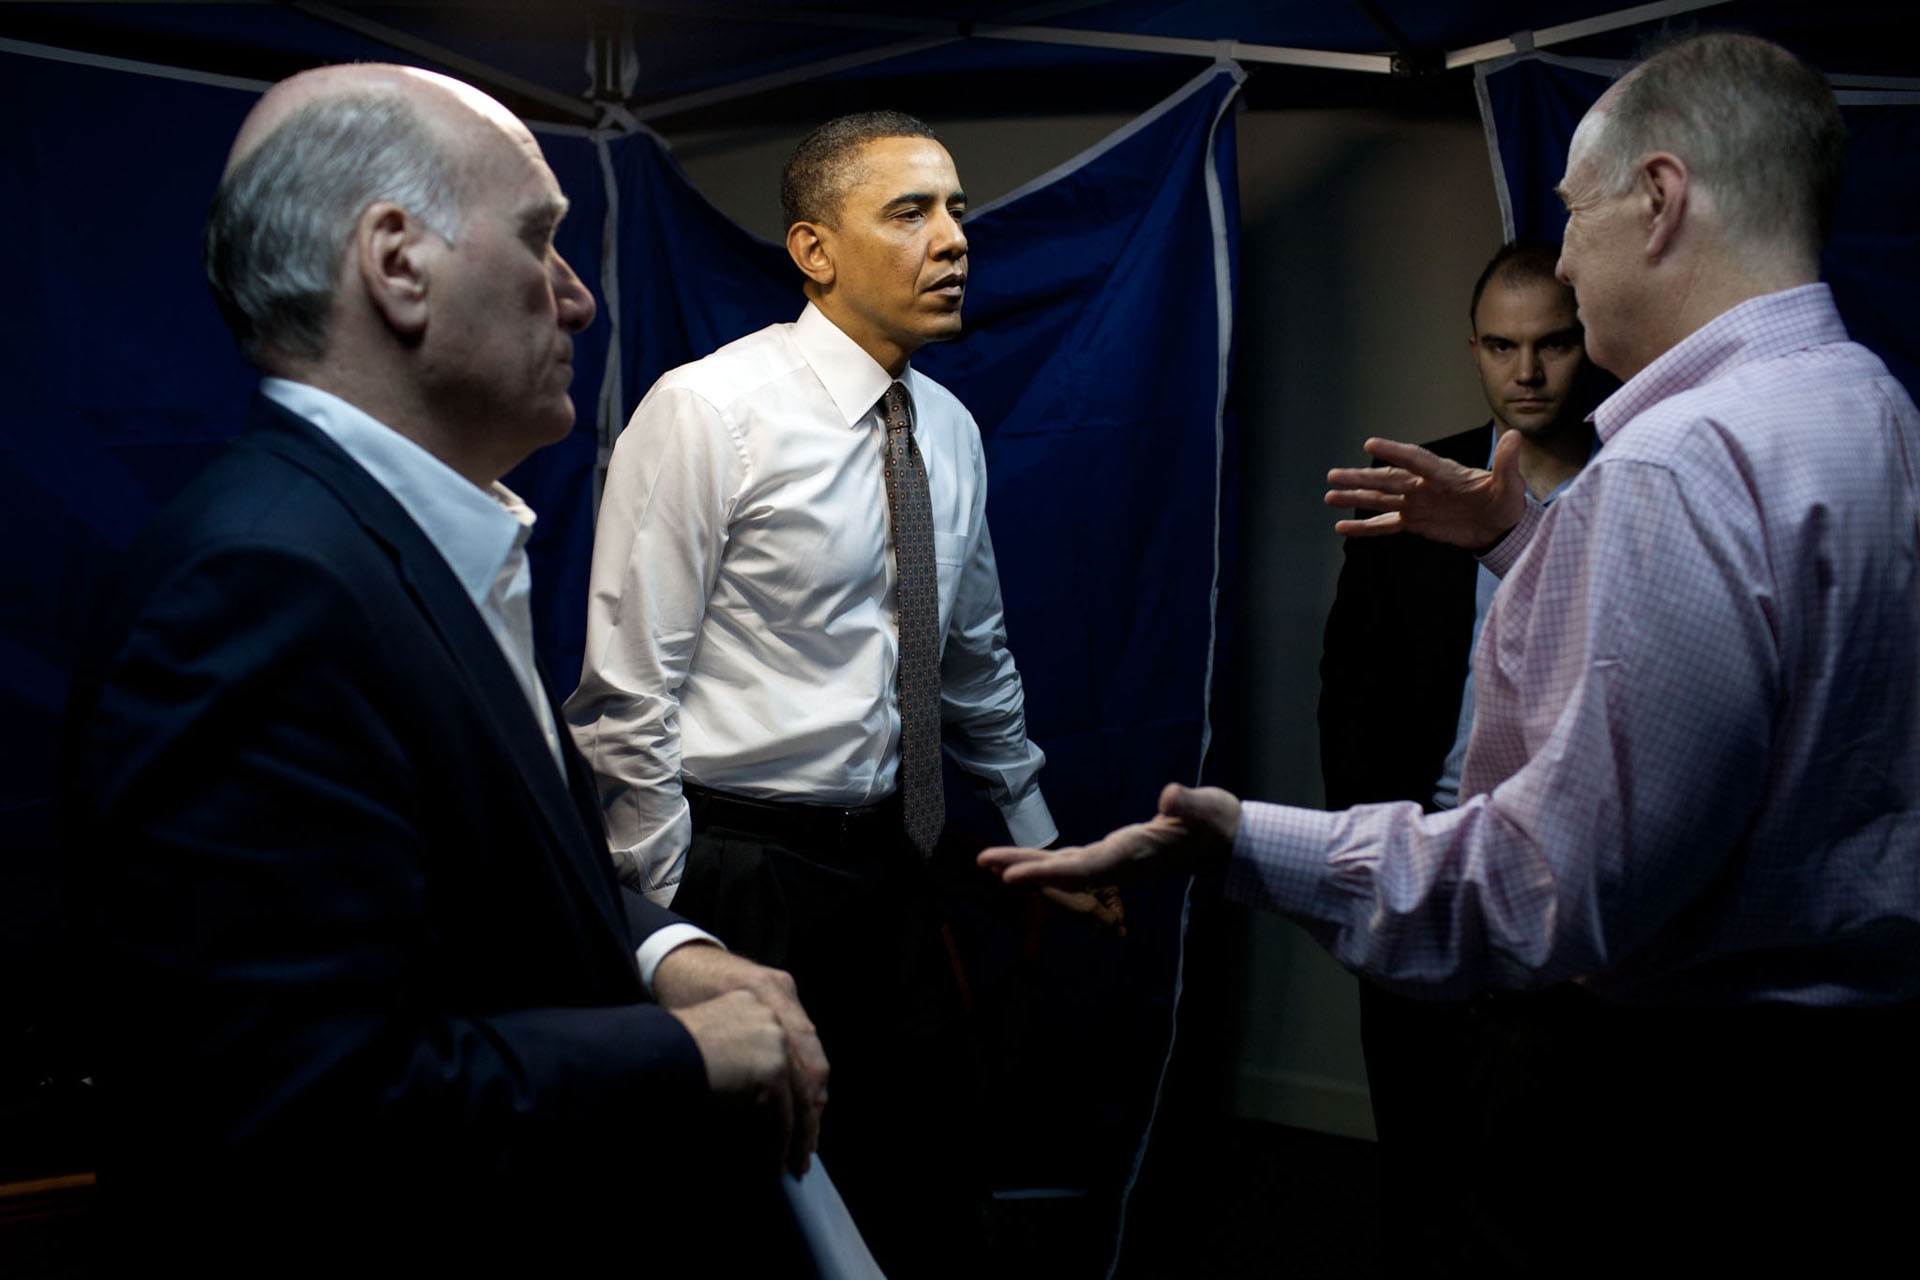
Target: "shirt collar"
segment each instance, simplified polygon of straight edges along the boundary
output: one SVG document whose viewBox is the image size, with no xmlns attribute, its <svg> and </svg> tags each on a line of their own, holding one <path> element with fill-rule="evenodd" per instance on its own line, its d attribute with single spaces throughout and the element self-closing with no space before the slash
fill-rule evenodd
<svg viewBox="0 0 1920 1280">
<path fill-rule="evenodd" d="M 262 380 L 261 393 L 322 431 L 390 493 L 448 563 L 477 607 L 484 608 L 505 562 L 523 548 L 536 518 L 532 509 L 498 481 L 483 491 L 422 447 L 339 397 L 316 387 L 271 376 Z"/>
<path fill-rule="evenodd" d="M 809 301 L 792 330 L 797 347 L 850 427 L 868 416 L 894 379 L 872 357 Z M 918 399 L 917 377 L 909 364 L 899 380 L 906 385 L 910 398 Z"/>
<path fill-rule="evenodd" d="M 1600 441 L 1610 440 L 1626 423 L 1664 399 L 1712 381 L 1742 365 L 1821 344 L 1846 341 L 1847 335 L 1826 283 L 1815 283 L 1753 298 L 1720 314 L 1655 360 L 1600 405 L 1592 415 Z"/>
</svg>

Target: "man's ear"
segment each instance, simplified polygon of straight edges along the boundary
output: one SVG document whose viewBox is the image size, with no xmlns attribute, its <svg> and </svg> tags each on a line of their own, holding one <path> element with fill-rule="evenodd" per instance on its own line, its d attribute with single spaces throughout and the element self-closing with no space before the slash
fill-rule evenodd
<svg viewBox="0 0 1920 1280">
<path fill-rule="evenodd" d="M 1671 248 L 1686 217 L 1690 176 L 1684 161 L 1671 153 L 1655 152 L 1642 163 L 1636 181 L 1647 221 L 1647 253 L 1650 259 L 1657 260 Z"/>
<path fill-rule="evenodd" d="M 430 247 L 439 240 L 402 208 L 389 202 L 377 202 L 364 210 L 356 226 L 352 248 L 355 265 L 369 301 L 395 332 L 407 338 L 416 338 L 426 330 Z"/>
<path fill-rule="evenodd" d="M 786 247 L 793 262 L 813 283 L 824 288 L 832 284 L 835 276 L 831 239 L 831 229 L 822 224 L 802 221 L 790 225 L 786 238 Z"/>
</svg>

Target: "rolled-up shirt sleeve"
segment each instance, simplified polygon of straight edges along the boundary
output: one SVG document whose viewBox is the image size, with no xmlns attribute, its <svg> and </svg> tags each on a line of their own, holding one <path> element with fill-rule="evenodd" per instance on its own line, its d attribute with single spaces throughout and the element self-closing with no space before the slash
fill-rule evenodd
<svg viewBox="0 0 1920 1280">
<path fill-rule="evenodd" d="M 598 518 L 592 566 L 585 653 L 580 684 L 564 707 L 576 743 L 596 775 L 611 848 L 623 881 L 663 906 L 671 901 L 683 871 L 692 828 L 681 786 L 680 695 L 720 567 L 733 508 L 744 481 L 744 453 L 720 410 L 691 389 L 657 385 L 641 403 L 613 451 Z"/>
<path fill-rule="evenodd" d="M 1055 841 L 1059 833 L 1039 788 L 1038 777 L 1046 757 L 1027 737 L 1023 684 L 1008 645 L 995 554 L 985 515 L 986 478 L 976 450 L 974 461 L 979 473 L 969 527 L 973 534 L 965 551 L 941 663 L 943 743 L 962 771 L 974 779 L 1001 815 L 1015 844 L 1041 847 Z"/>
<path fill-rule="evenodd" d="M 1296 918 L 1348 967 L 1421 994 L 1449 997 L 1483 987 L 1526 987 L 1609 969 L 1646 947 L 1716 879 L 1746 837 L 1765 795 L 1780 666 L 1766 606 L 1764 550 L 1746 532 L 1721 520 L 1719 494 L 1685 494 L 1673 473 L 1660 465 L 1630 462 L 1596 469 L 1529 533 L 1533 545 L 1497 598 L 1474 663 L 1478 706 L 1459 809 L 1425 816 L 1414 803 L 1364 805 L 1333 813 L 1246 804 L 1226 875 L 1228 896 Z"/>
</svg>

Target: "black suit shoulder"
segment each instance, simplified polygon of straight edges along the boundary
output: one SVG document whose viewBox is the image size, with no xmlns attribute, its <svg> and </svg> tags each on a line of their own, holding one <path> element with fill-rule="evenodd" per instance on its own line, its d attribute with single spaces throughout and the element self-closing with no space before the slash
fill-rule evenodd
<svg viewBox="0 0 1920 1280">
<path fill-rule="evenodd" d="M 1454 739 L 1470 653 L 1476 571 L 1476 558 L 1462 549 L 1405 534 L 1373 539 L 1348 539 L 1343 546 L 1343 565 L 1324 633 L 1319 710 L 1321 762 L 1329 808 L 1383 800 L 1427 801 Z M 1465 465 L 1485 466 L 1492 443 L 1492 423 L 1428 443 L 1427 449 Z"/>
</svg>

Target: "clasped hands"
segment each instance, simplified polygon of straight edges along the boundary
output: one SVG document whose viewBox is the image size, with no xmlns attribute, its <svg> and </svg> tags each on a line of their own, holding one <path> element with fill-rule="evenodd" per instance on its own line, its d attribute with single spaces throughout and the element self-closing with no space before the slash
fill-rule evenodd
<svg viewBox="0 0 1920 1280">
<path fill-rule="evenodd" d="M 654 998 L 684 1024 L 702 1054 L 710 1088 L 716 1097 L 745 1104 L 756 1124 L 763 1124 L 785 1167 L 797 1176 L 805 1172 L 817 1146 L 821 1115 L 827 1103 L 828 1062 L 816 1031 L 799 1000 L 794 979 L 784 971 L 761 965 L 705 942 L 678 946 L 661 960 L 653 975 Z"/>
</svg>

